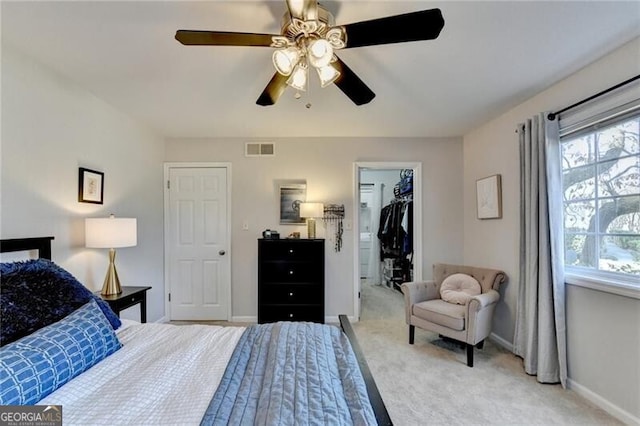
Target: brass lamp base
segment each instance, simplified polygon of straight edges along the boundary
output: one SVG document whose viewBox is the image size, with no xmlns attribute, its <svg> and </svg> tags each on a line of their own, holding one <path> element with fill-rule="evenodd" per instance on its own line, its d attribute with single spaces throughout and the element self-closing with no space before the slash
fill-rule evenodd
<svg viewBox="0 0 640 426">
<path fill-rule="evenodd" d="M 316 237 L 316 222 L 314 218 L 307 218 L 308 238 L 311 239 L 315 239 Z"/>
<path fill-rule="evenodd" d="M 109 251 L 109 265 L 108 269 L 101 292 L 101 294 L 106 296 L 119 294 L 123 292 L 122 291 L 116 269 L 115 264 L 115 249 L 111 248 Z"/>
</svg>

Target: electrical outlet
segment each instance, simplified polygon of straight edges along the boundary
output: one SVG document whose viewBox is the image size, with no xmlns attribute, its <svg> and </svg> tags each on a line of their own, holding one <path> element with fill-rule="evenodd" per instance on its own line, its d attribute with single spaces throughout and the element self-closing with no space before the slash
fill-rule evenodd
<svg viewBox="0 0 640 426">
<path fill-rule="evenodd" d="M 249 229 L 249 225 L 248 221 L 244 221 L 242 227 L 243 230 L 248 231 Z"/>
<path fill-rule="evenodd" d="M 344 226 L 345 230 L 351 230 L 352 228 L 352 222 L 349 220 L 345 220 L 344 222 Z"/>
</svg>

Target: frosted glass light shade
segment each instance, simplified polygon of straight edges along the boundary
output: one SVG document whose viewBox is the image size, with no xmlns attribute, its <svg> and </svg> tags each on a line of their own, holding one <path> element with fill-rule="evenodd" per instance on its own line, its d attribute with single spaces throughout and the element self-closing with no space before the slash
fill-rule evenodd
<svg viewBox="0 0 640 426">
<path fill-rule="evenodd" d="M 319 78 L 321 85 L 323 88 L 334 82 L 340 75 L 340 72 L 336 70 L 333 66 L 329 65 L 320 68 L 316 68 Z"/>
<path fill-rule="evenodd" d="M 333 48 L 327 40 L 323 39 L 316 39 L 309 44 L 308 52 L 308 56 L 310 64 L 315 67 L 318 68 L 326 66 L 330 63 L 333 56 Z"/>
<path fill-rule="evenodd" d="M 306 65 L 301 63 L 298 63 L 286 83 L 288 85 L 298 90 L 302 91 L 306 91 L 307 82 L 308 76 L 308 69 Z"/>
<path fill-rule="evenodd" d="M 274 51 L 272 58 L 274 66 L 279 73 L 286 76 L 289 76 L 298 62 L 300 57 L 300 53 L 296 47 L 289 47 L 287 48 Z"/>
<path fill-rule="evenodd" d="M 300 203 L 300 218 L 318 218 L 323 217 L 324 213 L 324 208 L 323 203 L 318 203 L 312 202 L 306 203 Z"/>
<path fill-rule="evenodd" d="M 131 247 L 137 245 L 137 220 L 134 218 L 117 218 L 113 217 L 107 218 L 85 218 L 85 245 L 89 248 L 110 248 Z"/>
</svg>

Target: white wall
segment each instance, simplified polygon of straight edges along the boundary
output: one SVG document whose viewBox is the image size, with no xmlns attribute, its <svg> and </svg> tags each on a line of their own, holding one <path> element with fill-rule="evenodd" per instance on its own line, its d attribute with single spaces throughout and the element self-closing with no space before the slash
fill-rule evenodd
<svg viewBox="0 0 640 426">
<path fill-rule="evenodd" d="M 431 278 L 431 264 L 436 261 L 460 262 L 462 258 L 462 143 L 460 139 L 350 138 L 276 138 L 276 157 L 244 158 L 244 139 L 170 139 L 166 145 L 166 162 L 201 161 L 232 162 L 232 285 L 233 315 L 235 319 L 254 319 L 257 311 L 257 239 L 266 228 L 279 230 L 283 238 L 295 230 L 306 236 L 306 230 L 304 226 L 279 225 L 277 181 L 289 179 L 307 179 L 307 200 L 346 205 L 346 220 L 353 222 L 354 215 L 359 212 L 353 212 L 354 199 L 353 163 L 359 161 L 421 161 L 423 166 L 423 232 L 424 236 L 423 257 L 423 277 Z M 343 237 L 344 244 L 341 252 L 335 254 L 332 241 L 326 241 L 326 316 L 331 317 L 341 314 L 353 315 L 354 304 L 353 297 L 353 230 L 346 230 Z M 318 236 L 332 237 L 319 225 Z M 249 223 L 249 231 L 241 230 L 244 221 Z"/>
<path fill-rule="evenodd" d="M 509 275 L 509 282 L 502 288 L 503 301 L 499 304 L 494 321 L 494 332 L 509 343 L 513 341 L 518 284 L 519 238 L 519 158 L 516 125 L 540 112 L 558 110 L 564 107 L 638 74 L 640 70 L 640 38 L 626 45 L 497 118 L 464 136 L 464 259 L 467 264 L 482 265 L 503 269 Z M 567 286 L 568 371 L 569 377 L 575 388 L 583 390 L 583 394 L 627 420 L 635 417 L 635 422 L 640 422 L 640 318 L 640 300 L 611 295 L 580 287 Z M 497 173 L 502 174 L 503 190 L 503 218 L 499 220 L 476 220 L 475 183 L 477 179 Z M 586 327 L 585 321 L 596 313 L 600 321 L 590 321 Z"/>
<path fill-rule="evenodd" d="M 381 202 L 382 206 L 389 204 L 394 197 L 394 187 L 400 180 L 400 169 L 395 170 L 362 170 L 361 175 L 361 183 L 367 183 L 384 184 Z"/>
<path fill-rule="evenodd" d="M 119 250 L 116 262 L 122 285 L 146 285 L 154 287 L 148 295 L 148 320 L 153 321 L 163 317 L 163 215 L 162 162 L 164 154 L 164 140 L 68 80 L 3 45 L 2 56 L 1 206 L 0 231 L 2 239 L 54 235 L 53 260 L 69 271 L 91 290 L 100 290 L 109 263 L 106 250 L 84 249 L 84 217 L 105 217 L 109 214 L 138 218 L 138 246 Z M 104 205 L 77 202 L 78 166 L 105 172 Z M 122 316 L 139 319 L 137 307 L 133 307 Z"/>
</svg>

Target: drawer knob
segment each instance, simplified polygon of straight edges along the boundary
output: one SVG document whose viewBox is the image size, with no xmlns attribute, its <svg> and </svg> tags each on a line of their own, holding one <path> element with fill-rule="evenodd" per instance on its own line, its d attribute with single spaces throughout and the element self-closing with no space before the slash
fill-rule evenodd
<svg viewBox="0 0 640 426">
<path fill-rule="evenodd" d="M 289 253 L 292 253 L 290 254 L 294 253 L 294 250 L 293 249 L 289 249 Z"/>
<path fill-rule="evenodd" d="M 291 312 L 289 315 L 289 318 L 293 318 L 293 314 Z"/>
<path fill-rule="evenodd" d="M 291 269 L 289 272 L 289 275 L 293 275 L 294 273 L 293 269 L 292 271 Z"/>
<path fill-rule="evenodd" d="M 293 296 L 293 292 L 291 292 L 290 291 L 289 296 Z"/>
<path fill-rule="evenodd" d="M 132 297 L 131 300 L 133 302 L 136 300 L 135 297 Z"/>
</svg>

